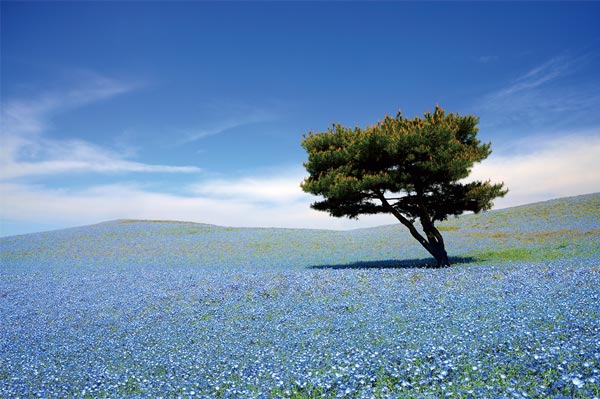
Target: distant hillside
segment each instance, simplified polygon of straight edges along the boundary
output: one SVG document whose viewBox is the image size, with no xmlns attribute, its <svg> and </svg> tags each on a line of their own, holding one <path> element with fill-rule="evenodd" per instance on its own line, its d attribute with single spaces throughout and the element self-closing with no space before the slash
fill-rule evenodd
<svg viewBox="0 0 600 399">
<path fill-rule="evenodd" d="M 102 267 L 124 263 L 145 266 L 169 264 L 178 267 L 258 267 L 265 268 L 358 265 L 370 266 L 419 265 L 428 262 L 428 255 L 400 224 L 348 231 L 260 228 L 235 228 L 187 222 L 140 220 L 118 220 L 99 224 L 55 231 L 0 238 L 0 261 L 4 267 L 41 267 L 59 264 L 88 267 Z M 600 193 L 564 198 L 501 210 L 452 218 L 439 226 L 446 241 L 449 254 L 457 261 L 477 262 L 522 260 L 541 261 L 563 257 L 576 256 L 590 257 L 598 255 L 600 240 Z"/>
</svg>

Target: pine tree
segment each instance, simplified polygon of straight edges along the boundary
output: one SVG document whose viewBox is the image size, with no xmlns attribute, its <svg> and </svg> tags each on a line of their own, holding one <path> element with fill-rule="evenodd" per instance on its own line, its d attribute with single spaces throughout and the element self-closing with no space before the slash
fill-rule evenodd
<svg viewBox="0 0 600 399">
<path fill-rule="evenodd" d="M 474 163 L 481 162 L 491 154 L 491 143 L 482 144 L 477 138 L 479 117 L 447 113 L 437 105 L 435 111 L 425 113 L 422 118 L 405 119 L 399 111 L 395 118 L 387 116 L 372 127 L 351 129 L 336 123 L 325 132 L 308 133 L 301 143 L 308 154 L 308 160 L 304 165 L 309 174 L 301 185 L 303 191 L 324 197 L 310 206 L 317 210 L 329 212 L 330 216 L 356 218 L 362 214 L 391 213 L 406 227 L 412 235 L 436 260 L 438 267 L 450 266 L 443 238 L 435 224 L 451 215 L 459 215 L 466 211 L 478 212 L 490 209 L 494 198 L 504 196 L 507 192 L 503 183 L 493 184 L 489 181 L 465 183 L 461 181 L 468 176 Z M 415 223 L 418 219 L 422 232 L 418 230 Z"/>
</svg>

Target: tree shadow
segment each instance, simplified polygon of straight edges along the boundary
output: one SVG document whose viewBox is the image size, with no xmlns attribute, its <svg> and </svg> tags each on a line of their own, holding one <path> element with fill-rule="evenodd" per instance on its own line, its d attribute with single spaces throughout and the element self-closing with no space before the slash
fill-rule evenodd
<svg viewBox="0 0 600 399">
<path fill-rule="evenodd" d="M 310 269 L 332 269 L 336 270 L 347 269 L 413 269 L 436 268 L 437 266 L 435 260 L 431 258 L 424 258 L 420 259 L 390 260 L 365 261 L 361 261 L 344 264 L 316 265 L 307 267 Z M 452 265 L 473 263 L 477 261 L 477 259 L 472 257 L 449 257 L 450 261 Z"/>
</svg>

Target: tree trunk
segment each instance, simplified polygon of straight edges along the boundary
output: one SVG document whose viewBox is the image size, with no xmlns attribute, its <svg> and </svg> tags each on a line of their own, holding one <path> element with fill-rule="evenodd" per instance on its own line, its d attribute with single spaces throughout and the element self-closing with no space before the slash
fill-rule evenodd
<svg viewBox="0 0 600 399">
<path fill-rule="evenodd" d="M 421 215 L 420 220 L 428 242 L 426 248 L 433 256 L 436 260 L 438 268 L 447 267 L 451 266 L 445 247 L 443 238 L 431 219 L 427 208 L 423 205 L 421 205 Z"/>
<path fill-rule="evenodd" d="M 451 266 L 447 253 L 445 249 L 444 241 L 441 235 L 434 225 L 430 218 L 426 208 L 422 205 L 421 223 L 427 239 L 418 232 L 413 223 L 402 215 L 397 209 L 390 205 L 382 192 L 378 193 L 378 197 L 381 201 L 383 206 L 399 220 L 402 224 L 408 228 L 411 234 L 436 260 L 438 268 L 447 267 Z"/>
<path fill-rule="evenodd" d="M 449 267 L 451 266 L 451 264 L 444 246 L 443 242 L 441 243 L 429 243 L 429 247 L 425 247 L 436 260 L 437 266 L 438 268 Z"/>
<path fill-rule="evenodd" d="M 422 217 L 421 219 L 427 238 L 427 246 L 424 246 L 436 260 L 438 268 L 447 267 L 451 266 L 445 247 L 444 241 L 440 233 L 428 219 L 424 222 Z"/>
</svg>

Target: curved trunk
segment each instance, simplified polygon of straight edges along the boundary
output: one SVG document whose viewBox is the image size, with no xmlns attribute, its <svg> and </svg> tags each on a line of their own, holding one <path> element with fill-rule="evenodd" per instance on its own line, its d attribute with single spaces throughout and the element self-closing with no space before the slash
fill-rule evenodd
<svg viewBox="0 0 600 399">
<path fill-rule="evenodd" d="M 445 247 L 444 241 L 439 231 L 434 225 L 427 208 L 423 203 L 420 206 L 421 213 L 420 218 L 423 229 L 427 237 L 428 243 L 428 247 L 425 248 L 433 255 L 436 260 L 438 268 L 451 266 Z"/>
<path fill-rule="evenodd" d="M 425 223 L 421 217 L 422 224 L 427 237 L 427 245 L 425 247 L 431 255 L 435 258 L 437 263 L 437 267 L 447 267 L 451 266 L 445 247 L 444 240 L 439 232 L 429 220 L 425 221 Z"/>
<path fill-rule="evenodd" d="M 378 197 L 381 201 L 383 206 L 399 220 L 403 225 L 407 227 L 411 234 L 436 260 L 438 268 L 451 266 L 445 247 L 443 238 L 432 222 L 426 209 L 422 207 L 421 223 L 424 231 L 427 238 L 423 237 L 417 230 L 412 222 L 407 219 L 395 208 L 389 204 L 389 203 L 382 193 L 378 193 Z"/>
</svg>

